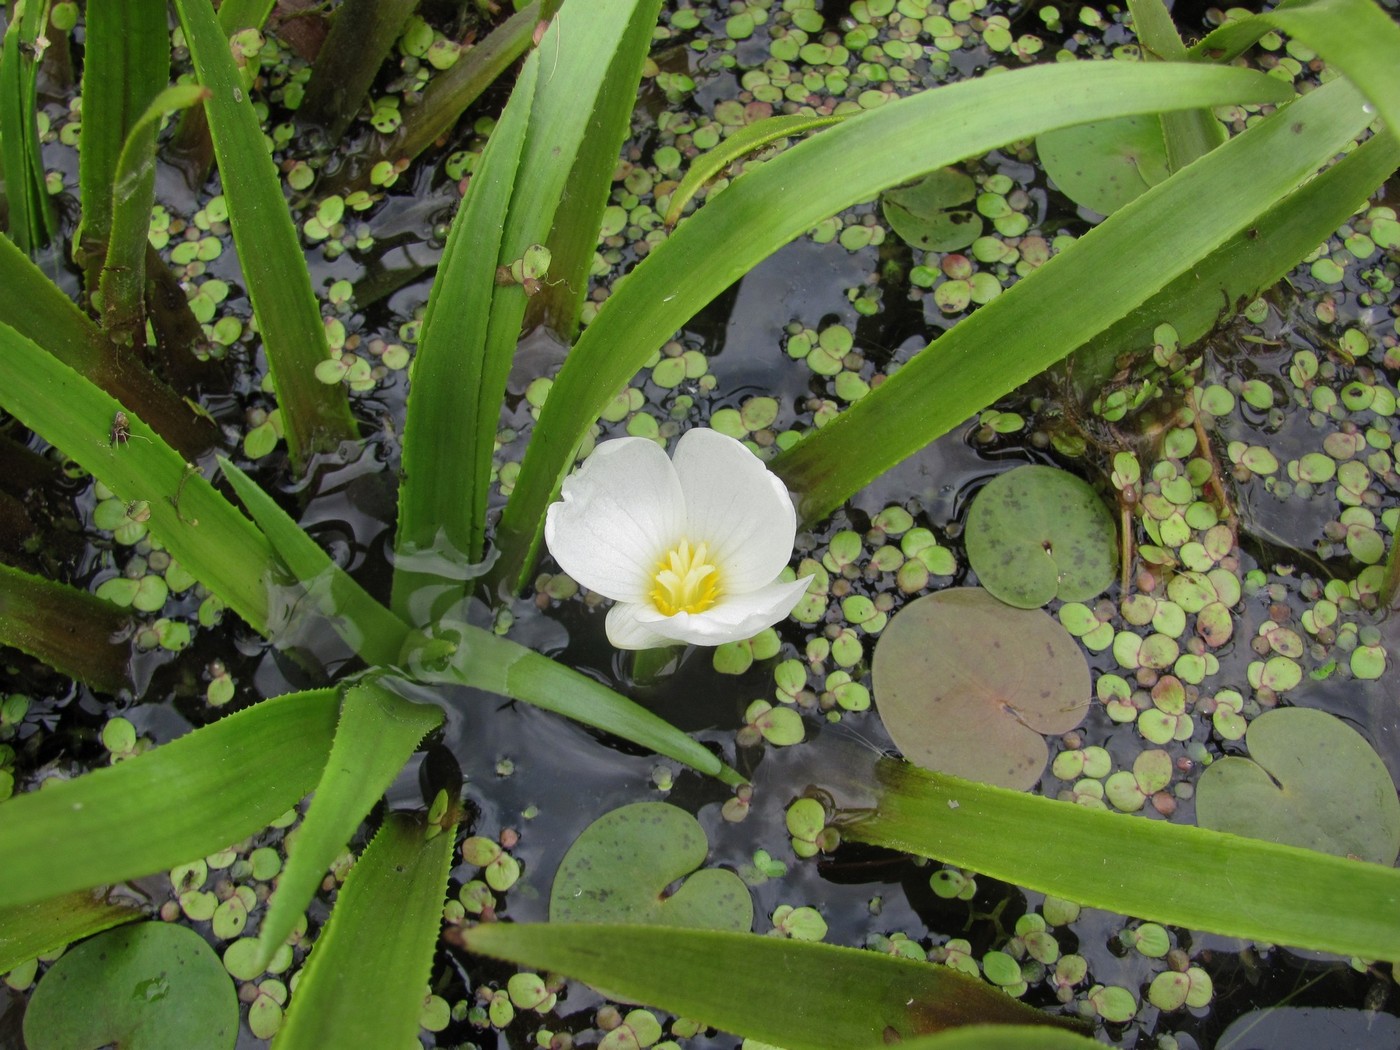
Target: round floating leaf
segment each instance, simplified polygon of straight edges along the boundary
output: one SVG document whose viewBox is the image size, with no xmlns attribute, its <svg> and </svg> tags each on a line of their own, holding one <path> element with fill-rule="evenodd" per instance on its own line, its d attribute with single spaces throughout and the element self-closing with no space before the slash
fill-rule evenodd
<svg viewBox="0 0 1400 1050">
<path fill-rule="evenodd" d="M 1109 215 L 1170 175 L 1160 120 L 1151 114 L 1077 125 L 1048 132 L 1037 137 L 1036 146 L 1042 165 L 1058 188 L 1078 204 L 1104 215 Z"/>
<path fill-rule="evenodd" d="M 1086 601 L 1103 591 L 1113 581 L 1116 565 L 1116 531 L 1111 515 L 1092 488 L 1076 476 L 1049 466 L 1026 465 L 997 476 L 978 493 L 969 511 L 965 536 L 967 556 L 982 585 L 1003 602 L 1022 608 L 1038 608 L 1056 596 L 1065 601 Z"/>
<path fill-rule="evenodd" d="M 934 172 L 914 183 L 887 191 L 882 198 L 882 214 L 896 234 L 911 246 L 937 252 L 955 251 L 972 244 L 983 231 L 983 219 L 974 211 L 955 207 L 976 197 L 976 185 L 970 177 L 951 168 Z"/>
<path fill-rule="evenodd" d="M 24 1037 L 30 1050 L 84 1050 L 114 1044 L 126 1050 L 187 1050 L 191 1047 L 233 1048 L 239 1032 L 238 1004 L 234 985 L 213 950 L 199 935 L 186 928 L 156 921 L 115 929 L 85 941 L 60 958 L 39 982 L 24 1016 Z"/>
<path fill-rule="evenodd" d="M 1400 851 L 1400 805 L 1395 786 L 1378 755 L 1362 736 L 1331 714 L 1305 708 L 1283 708 L 1264 713 L 1251 723 L 1245 739 L 1251 758 L 1225 757 L 1203 771 L 1197 787 L 1197 823 L 1203 827 L 1392 865 Z"/>
<path fill-rule="evenodd" d="M 1041 611 L 1010 608 L 980 588 L 953 588 L 922 597 L 902 609 L 887 625 L 874 654 L 873 679 L 877 708 L 893 741 L 909 761 L 925 768 L 1022 791 L 1033 786 L 1042 775 L 1049 753 L 1043 734 L 1063 734 L 1079 724 L 1091 693 L 1089 668 L 1075 641 L 1051 616 Z"/>
<path fill-rule="evenodd" d="M 556 874 L 551 892 L 550 919 L 554 922 L 594 922 L 633 923 L 722 930 L 749 931 L 754 911 L 748 889 L 737 874 L 721 868 L 697 870 L 708 854 L 708 843 L 701 825 L 687 812 L 666 803 L 637 803 L 611 811 L 589 825 L 567 851 Z M 674 893 L 666 893 L 668 887 L 684 877 L 684 881 Z"/>
</svg>

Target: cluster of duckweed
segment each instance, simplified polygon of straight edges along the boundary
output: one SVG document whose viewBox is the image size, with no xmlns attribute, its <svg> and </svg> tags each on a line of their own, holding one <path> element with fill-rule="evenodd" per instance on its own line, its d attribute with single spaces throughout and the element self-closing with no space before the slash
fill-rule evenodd
<svg viewBox="0 0 1400 1050">
<path fill-rule="evenodd" d="M 123 502 L 98 481 L 93 488 L 97 501 L 93 511 L 93 527 L 110 535 L 112 546 L 106 550 L 97 572 L 95 594 L 138 615 L 134 622 L 133 643 L 139 651 L 162 650 L 176 654 L 190 645 L 196 627 L 212 627 L 221 620 L 224 604 L 204 588 L 146 529 L 151 511 L 144 501 Z M 221 681 L 217 688 L 210 682 L 210 702 L 226 702 L 226 685 Z"/>
</svg>

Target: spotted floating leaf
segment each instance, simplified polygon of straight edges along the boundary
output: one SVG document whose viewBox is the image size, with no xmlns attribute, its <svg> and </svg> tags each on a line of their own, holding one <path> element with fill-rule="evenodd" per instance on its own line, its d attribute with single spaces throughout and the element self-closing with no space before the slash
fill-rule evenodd
<svg viewBox="0 0 1400 1050">
<path fill-rule="evenodd" d="M 967 556 L 981 584 L 999 600 L 1021 608 L 1037 608 L 1057 597 L 1064 601 L 1086 601 L 1103 591 L 1113 580 L 1116 564 L 1116 530 L 1109 512 L 1090 485 L 1073 475 L 1049 466 L 1025 465 L 993 478 L 977 495 L 969 511 L 965 537 Z"/>
</svg>

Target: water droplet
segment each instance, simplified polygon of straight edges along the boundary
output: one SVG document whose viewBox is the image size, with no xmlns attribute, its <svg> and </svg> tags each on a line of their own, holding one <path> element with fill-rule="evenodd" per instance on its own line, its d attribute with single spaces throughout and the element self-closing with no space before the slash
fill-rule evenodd
<svg viewBox="0 0 1400 1050">
<path fill-rule="evenodd" d="M 1363 113 L 1370 115 L 1374 114 L 1376 111 L 1374 105 L 1368 102 L 1363 104 L 1362 109 Z"/>
<path fill-rule="evenodd" d="M 235 102 L 242 102 L 243 98 L 243 93 L 240 87 L 235 87 L 233 91 L 233 97 Z"/>
</svg>

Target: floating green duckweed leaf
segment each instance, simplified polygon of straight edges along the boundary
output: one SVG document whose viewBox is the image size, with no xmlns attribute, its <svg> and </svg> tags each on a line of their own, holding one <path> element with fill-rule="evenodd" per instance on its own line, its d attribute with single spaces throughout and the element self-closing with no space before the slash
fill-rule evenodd
<svg viewBox="0 0 1400 1050">
<path fill-rule="evenodd" d="M 1116 565 L 1116 531 L 1111 515 L 1090 486 L 1073 475 L 1048 466 L 1026 465 L 1002 474 L 988 483 L 976 497 L 968 515 L 966 541 L 968 559 L 984 587 L 1003 602 L 1022 608 L 1038 608 L 1056 596 L 1065 601 L 1084 601 L 1099 594 L 1113 581 Z"/>
<path fill-rule="evenodd" d="M 550 904 L 551 922 L 617 922 L 724 930 L 749 931 L 754 912 L 748 890 L 738 875 L 725 869 L 709 868 L 697 871 L 708 853 L 708 841 L 698 821 L 682 809 L 665 803 L 647 802 L 625 806 L 607 813 L 587 827 L 565 854 L 554 880 Z M 684 881 L 674 893 L 667 894 L 667 887 L 684 877 Z"/>
<path fill-rule="evenodd" d="M 188 928 L 153 921 L 111 930 L 82 943 L 57 961 L 38 984 L 24 1017 L 24 1037 L 31 1050 L 84 1050 L 113 1043 L 129 1050 L 185 1050 L 190 1047 L 232 1048 L 240 1031 L 236 990 L 221 962 L 203 938 Z"/>
<path fill-rule="evenodd" d="M 1170 175 L 1161 124 L 1156 116 L 1144 115 L 1083 124 L 1047 132 L 1036 139 L 1037 151 L 1045 170 L 1060 189 L 1076 203 L 1105 215 L 1109 215 Z"/>
<path fill-rule="evenodd" d="M 1362 736 L 1332 715 L 1305 708 L 1281 708 L 1259 716 L 1250 726 L 1245 737 L 1251 758 L 1229 757 L 1217 761 L 1202 773 L 1197 788 L 1197 822 L 1204 827 L 1391 865 L 1400 851 L 1400 805 L 1395 786 L 1377 754 Z"/>
<path fill-rule="evenodd" d="M 980 588 L 953 588 L 920 598 L 901 610 L 884 630 L 873 661 L 873 680 L 877 706 L 890 736 L 909 761 L 923 767 L 1018 790 L 1033 787 L 1045 768 L 1048 752 L 1043 734 L 1061 734 L 1077 726 L 1086 709 L 1091 687 L 1088 667 L 1075 641 L 1051 616 L 1040 611 L 1011 609 Z"/>
</svg>

